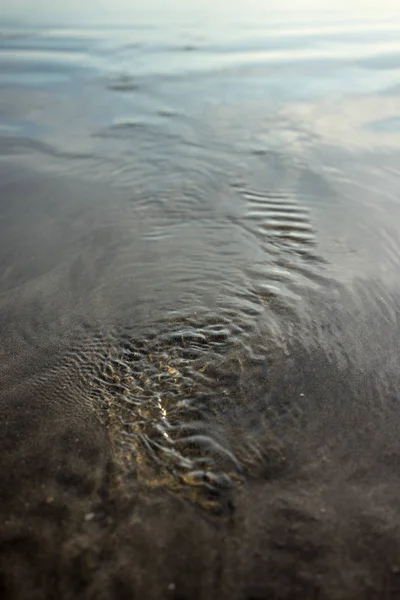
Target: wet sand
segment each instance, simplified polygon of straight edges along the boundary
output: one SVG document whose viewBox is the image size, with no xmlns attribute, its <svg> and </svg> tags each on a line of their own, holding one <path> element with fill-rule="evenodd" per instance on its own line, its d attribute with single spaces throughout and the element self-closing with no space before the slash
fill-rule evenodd
<svg viewBox="0 0 400 600">
<path fill-rule="evenodd" d="M 306 598 L 396 598 L 398 593 L 399 517 L 399 420 L 398 407 L 399 305 L 392 289 L 389 315 L 376 305 L 372 282 L 361 281 L 349 292 L 345 286 L 335 285 L 329 297 L 309 293 L 309 315 L 282 322 L 279 330 L 254 326 L 243 346 L 222 336 L 222 351 L 208 337 L 206 357 L 219 357 L 208 370 L 217 402 L 209 395 L 190 425 L 236 457 L 234 466 L 211 447 L 206 453 L 215 465 L 189 480 L 163 464 L 151 461 L 133 435 L 122 443 L 127 428 L 118 418 L 127 416 L 106 370 L 115 358 L 117 332 L 102 339 L 99 333 L 113 305 L 96 301 L 87 292 L 88 277 L 105 248 L 102 242 L 85 255 L 85 276 L 76 278 L 76 257 L 61 253 L 70 233 L 61 236 L 58 254 L 45 252 L 29 273 L 15 271 L 15 286 L 6 280 L 2 292 L 1 482 L 0 555 L 1 591 L 4 598 Z M 23 204 L 38 194 L 50 219 L 52 204 L 80 194 L 80 205 L 87 206 L 95 188 L 77 182 L 63 188 L 58 178 L 55 195 L 52 179 L 39 181 L 37 176 L 4 186 L 2 198 L 15 199 L 2 208 L 9 233 L 14 220 L 22 228 L 21 214 L 26 215 L 29 234 L 17 236 L 25 241 L 24 258 L 37 234 Z M 169 361 L 181 357 L 177 350 L 191 349 L 185 360 L 191 364 L 203 358 L 193 340 L 185 341 L 185 321 L 180 323 L 181 339 L 167 345 Z M 174 330 L 172 321 L 156 324 L 148 330 L 142 325 L 135 333 L 143 348 Z M 162 368 L 142 350 L 139 360 L 142 369 Z M 140 346 L 125 328 L 122 335 L 132 352 Z M 183 449 L 183 456 L 203 456 L 201 446 Z M 218 471 L 230 478 L 226 485 L 211 476 Z M 113 410 L 104 411 L 104 400 L 111 395 Z M 173 383 L 167 381 L 164 392 L 170 395 Z M 70 289 L 70 296 L 61 295 L 59 289 Z M 181 422 L 181 433 L 191 423 Z M 135 421 L 135 408 L 128 408 Z M 82 294 L 87 304 L 78 304 Z"/>
<path fill-rule="evenodd" d="M 390 363 L 398 338 L 397 331 L 387 332 L 388 350 L 371 366 L 339 363 L 317 346 L 305 356 L 303 349 L 290 346 L 270 359 L 268 383 L 254 370 L 233 416 L 223 422 L 222 433 L 243 465 L 242 479 L 230 490 L 218 490 L 215 494 L 226 498 L 217 511 L 201 505 L 156 478 L 152 485 L 123 467 L 114 449 L 114 432 L 106 429 L 91 406 L 82 404 L 78 383 L 71 378 L 66 387 L 63 373 L 31 387 L 28 380 L 1 396 L 1 487 L 0 565 L 2 597 L 7 598 L 247 598 L 365 598 L 398 597 L 399 524 L 398 495 L 400 491 L 397 393 L 398 377 L 396 366 Z"/>
<path fill-rule="evenodd" d="M 398 21 L 385 15 L 271 14 L 253 6 L 238 16 L 231 6 L 217 22 L 206 2 L 203 13 L 143 14 L 120 23 L 96 12 L 87 22 L 72 14 L 71 22 L 35 23 L 21 14 L 5 24 L 0 36 L 0 595 L 1 599 L 118 600 L 132 599 L 329 600 L 400 598 L 399 424 L 400 208 L 398 65 Z"/>
</svg>

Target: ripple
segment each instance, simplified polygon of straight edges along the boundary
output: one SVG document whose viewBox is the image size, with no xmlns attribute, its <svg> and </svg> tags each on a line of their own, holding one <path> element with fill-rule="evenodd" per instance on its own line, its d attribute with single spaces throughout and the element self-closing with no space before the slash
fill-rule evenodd
<svg viewBox="0 0 400 600">
<path fill-rule="evenodd" d="M 257 233 L 261 238 L 265 237 L 265 242 L 270 243 L 277 238 L 290 248 L 296 251 L 301 251 L 302 247 L 315 244 L 315 238 L 313 228 L 308 218 L 309 212 L 307 209 L 299 205 L 292 196 L 283 192 L 274 194 L 268 193 L 262 194 L 251 192 L 244 192 L 244 197 L 248 204 L 246 219 L 253 222 Z"/>
<path fill-rule="evenodd" d="M 142 86 L 138 80 L 134 77 L 128 74 L 122 74 L 118 75 L 114 75 L 109 78 L 106 84 L 107 89 L 118 92 L 135 92 L 140 90 Z"/>
<path fill-rule="evenodd" d="M 186 323 L 182 320 L 177 327 L 171 322 L 156 334 L 149 333 L 144 337 L 135 340 L 128 332 L 110 335 L 108 345 L 98 337 L 83 354 L 82 349 L 70 356 L 86 379 L 88 398 L 100 413 L 109 430 L 117 461 L 127 473 L 137 469 L 139 478 L 145 483 L 179 489 L 203 505 L 218 510 L 232 487 L 243 476 L 243 469 L 226 439 L 222 438 L 212 421 L 217 413 L 222 417 L 227 408 L 225 402 L 234 396 L 236 378 L 232 379 L 231 388 L 219 385 L 215 373 L 234 339 L 225 323 L 208 322 Z"/>
</svg>

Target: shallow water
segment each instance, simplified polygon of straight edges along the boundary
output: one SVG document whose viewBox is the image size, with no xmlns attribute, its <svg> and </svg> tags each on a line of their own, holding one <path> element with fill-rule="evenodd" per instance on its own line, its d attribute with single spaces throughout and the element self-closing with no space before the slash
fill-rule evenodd
<svg viewBox="0 0 400 600">
<path fill-rule="evenodd" d="M 227 422 L 247 390 L 254 396 L 245 411 L 257 416 L 275 354 L 290 356 L 294 346 L 302 357 L 318 346 L 337 363 L 364 369 L 395 366 L 398 286 L 400 205 L 400 17 L 392 13 L 268 12 L 252 4 L 248 10 L 216 10 L 207 5 L 200 10 L 113 12 L 98 11 L 8 15 L 0 33 L 0 319 L 2 336 L 0 372 L 4 397 L 39 385 L 47 399 L 92 406 L 109 425 L 129 463 L 141 451 L 162 470 L 192 481 L 200 471 L 215 481 L 233 470 L 240 479 L 243 471 L 232 444 L 209 423 L 213 413 Z M 299 366 L 294 358 L 291 370 L 294 378 Z"/>
<path fill-rule="evenodd" d="M 0 7 L 0 597 L 36 598 L 220 600 L 397 598 L 399 588 L 400 516 L 399 374 L 400 346 L 400 19 L 396 5 L 370 10 L 350 0 L 323 11 L 317 2 L 302 11 L 249 0 L 242 2 L 188 0 L 78 3 L 25 0 Z"/>
</svg>

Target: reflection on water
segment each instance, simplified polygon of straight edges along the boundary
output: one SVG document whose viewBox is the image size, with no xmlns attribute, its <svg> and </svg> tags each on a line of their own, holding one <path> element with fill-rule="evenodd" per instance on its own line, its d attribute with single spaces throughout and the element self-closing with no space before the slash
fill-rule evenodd
<svg viewBox="0 0 400 600">
<path fill-rule="evenodd" d="M 3 247 L 2 303 L 17 285 L 21 299 L 41 294 L 45 303 L 51 272 L 78 270 L 83 281 L 96 260 L 99 264 L 94 287 L 73 288 L 90 315 L 93 302 L 107 306 L 115 319 L 127 323 L 129 311 L 156 316 L 157 311 L 195 310 L 197 303 L 241 323 L 275 320 L 274 310 L 281 306 L 298 313 L 309 291 L 361 277 L 393 279 L 398 257 L 391 230 L 399 212 L 397 158 L 399 106 L 397 89 L 400 61 L 398 21 L 384 19 L 330 20 L 277 17 L 260 21 L 255 16 L 253 22 L 216 24 L 207 20 L 197 25 L 153 20 L 97 27 L 86 24 L 33 26 L 23 20 L 2 28 L 0 58 L 0 109 L 2 170 L 5 182 L 11 169 L 32 180 L 22 201 L 12 184 L 3 184 L 2 220 L 4 224 Z M 72 179 L 96 180 L 104 186 L 100 200 L 95 187 L 85 186 L 85 196 L 71 198 Z M 54 257 L 52 271 L 48 271 L 48 251 Z"/>
<path fill-rule="evenodd" d="M 143 12 L 140 19 L 108 26 L 74 22 L 33 25 L 22 18 L 2 28 L 0 58 L 0 108 L 2 172 L 2 272 L 0 280 L 4 327 L 10 331 L 4 352 L 7 357 L 25 342 L 25 352 L 44 350 L 51 341 L 57 346 L 80 330 L 132 332 L 132 339 L 145 341 L 149 325 L 158 333 L 166 321 L 173 332 L 177 318 L 191 318 L 190 330 L 205 341 L 213 323 L 227 331 L 226 348 L 233 343 L 242 359 L 254 355 L 255 340 L 261 331 L 269 331 L 265 352 L 282 337 L 281 331 L 312 319 L 311 298 L 336 299 L 341 285 L 350 285 L 360 279 L 375 281 L 379 299 L 397 287 L 398 246 L 394 223 L 399 216 L 397 156 L 399 105 L 397 90 L 400 65 L 399 22 L 385 18 L 336 19 L 322 13 L 311 16 L 248 14 L 244 23 L 153 19 Z M 169 349 L 171 362 L 182 351 L 178 339 Z M 117 342 L 113 360 L 121 360 Z M 157 357 L 159 377 L 166 376 Z M 175 384 L 164 389 L 168 396 Z M 153 393 L 157 405 L 161 393 Z"/>
<path fill-rule="evenodd" d="M 270 13 L 253 5 L 250 12 L 216 17 L 209 5 L 195 14 L 140 11 L 108 22 L 99 12 L 81 20 L 75 15 L 42 19 L 12 18 L 0 30 L 0 265 L 1 389 L 5 398 L 34 392 L 50 404 L 56 400 L 71 413 L 87 406 L 107 428 L 113 456 L 124 477 L 134 476 L 147 487 L 167 487 L 217 511 L 231 507 L 231 491 L 251 478 L 251 468 L 264 455 L 257 438 L 263 422 L 280 428 L 303 414 L 321 393 L 318 382 L 326 368 L 327 396 L 339 401 L 333 381 L 360 385 L 379 371 L 389 379 L 395 371 L 397 312 L 400 206 L 400 19 L 386 14 Z M 350 424 L 355 416 L 345 403 L 340 408 Z M 320 422 L 336 412 L 327 404 Z M 354 379 L 342 374 L 354 368 Z"/>
</svg>

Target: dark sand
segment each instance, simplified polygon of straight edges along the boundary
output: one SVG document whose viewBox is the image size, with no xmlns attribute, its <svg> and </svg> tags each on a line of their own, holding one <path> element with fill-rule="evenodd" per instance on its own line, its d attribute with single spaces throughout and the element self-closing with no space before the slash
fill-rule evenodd
<svg viewBox="0 0 400 600">
<path fill-rule="evenodd" d="M 310 406 L 277 431 L 258 432 L 256 440 L 261 452 L 247 469 L 247 482 L 235 490 L 229 508 L 223 514 L 213 515 L 166 489 L 142 487 L 135 479 L 120 479 L 118 466 L 113 463 L 106 432 L 89 410 L 60 406 L 38 387 L 33 394 L 19 390 L 1 399 L 1 489 L 0 564 L 2 598 L 259 598 L 397 598 L 399 593 L 399 445 L 397 437 L 399 421 L 395 405 L 381 412 L 379 422 L 372 422 L 365 403 L 375 403 L 381 391 L 373 376 L 365 378 L 348 371 L 342 380 L 324 357 L 311 355 L 308 360 L 298 357 L 296 381 L 280 366 L 270 393 L 273 398 L 295 397 L 305 388 Z M 316 408 L 317 402 L 324 402 L 324 412 Z M 353 401 L 359 409 L 347 409 Z"/>
</svg>

